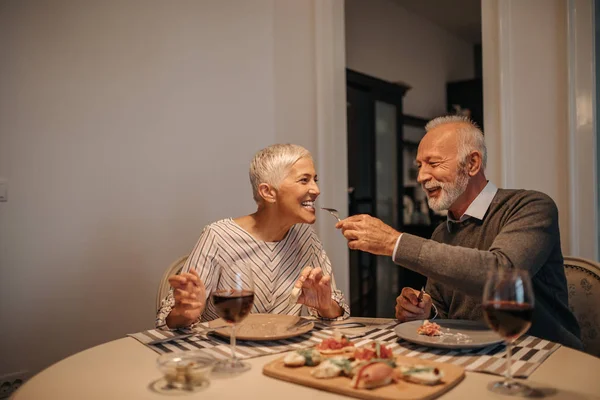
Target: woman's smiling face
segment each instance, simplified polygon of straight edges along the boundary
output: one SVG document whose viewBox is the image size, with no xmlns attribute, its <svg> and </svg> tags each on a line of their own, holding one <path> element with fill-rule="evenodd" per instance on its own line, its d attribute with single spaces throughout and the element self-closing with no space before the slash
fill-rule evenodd
<svg viewBox="0 0 600 400">
<path fill-rule="evenodd" d="M 300 158 L 291 168 L 288 174 L 280 184 L 277 190 L 276 201 L 278 210 L 282 218 L 289 219 L 291 223 L 307 223 L 312 224 L 316 221 L 314 202 L 321 193 L 317 184 L 318 179 L 316 173 L 313 162 L 311 158 Z"/>
</svg>

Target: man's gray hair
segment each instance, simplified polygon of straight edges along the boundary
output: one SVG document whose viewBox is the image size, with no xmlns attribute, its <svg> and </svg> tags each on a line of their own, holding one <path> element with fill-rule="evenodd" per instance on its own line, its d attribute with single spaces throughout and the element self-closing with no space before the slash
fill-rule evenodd
<svg viewBox="0 0 600 400">
<path fill-rule="evenodd" d="M 467 165 L 467 156 L 473 151 L 478 151 L 482 157 L 482 169 L 485 170 L 487 163 L 487 149 L 485 144 L 484 135 L 480 128 L 468 116 L 454 115 L 437 117 L 426 124 L 425 129 L 428 132 L 435 128 L 445 124 L 456 123 L 464 124 L 465 126 L 458 129 L 458 133 L 460 134 L 458 148 L 458 158 L 460 167 L 463 168 Z"/>
<path fill-rule="evenodd" d="M 275 144 L 258 151 L 251 162 L 249 174 L 255 202 L 259 203 L 262 199 L 259 193 L 258 188 L 261 183 L 266 183 L 277 189 L 288 174 L 293 165 L 302 158 L 308 158 L 312 159 L 310 152 L 301 146 L 293 144 Z"/>
</svg>

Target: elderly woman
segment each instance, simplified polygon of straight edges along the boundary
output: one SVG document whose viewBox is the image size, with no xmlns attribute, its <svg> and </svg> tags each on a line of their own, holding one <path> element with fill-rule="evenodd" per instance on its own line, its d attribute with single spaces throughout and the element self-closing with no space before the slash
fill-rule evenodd
<svg viewBox="0 0 600 400">
<path fill-rule="evenodd" d="M 316 220 L 314 203 L 320 193 L 316 172 L 310 153 L 301 146 L 290 144 L 276 144 L 259 151 L 252 160 L 250 167 L 250 179 L 257 208 L 255 213 L 237 218 L 220 220 L 205 227 L 194 249 L 179 275 L 171 276 L 169 282 L 172 288 L 157 315 L 156 324 L 158 328 L 171 329 L 189 326 L 197 322 L 218 318 L 214 305 L 207 301 L 207 294 L 213 289 L 214 279 L 210 279 L 215 271 L 215 254 L 223 247 L 237 261 L 244 261 L 250 266 L 255 277 L 255 299 L 252 312 L 299 315 L 303 305 L 307 307 L 310 314 L 323 319 L 341 319 L 349 317 L 349 309 L 341 292 L 336 289 L 329 260 L 318 237 L 310 226 Z M 288 301 L 294 287 L 302 288 L 302 293 L 295 304 Z"/>
</svg>

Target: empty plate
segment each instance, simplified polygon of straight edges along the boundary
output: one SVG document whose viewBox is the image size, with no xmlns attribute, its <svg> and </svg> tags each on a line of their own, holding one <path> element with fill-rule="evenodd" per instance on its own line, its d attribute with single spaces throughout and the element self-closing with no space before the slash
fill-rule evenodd
<svg viewBox="0 0 600 400">
<path fill-rule="evenodd" d="M 266 340 L 276 340 L 294 337 L 308 332 L 313 329 L 314 325 L 312 321 L 297 316 L 277 314 L 251 314 L 239 324 L 236 330 L 236 339 L 257 341 Z M 212 332 L 220 336 L 229 337 L 231 334 L 231 327 L 221 328 Z M 226 323 L 221 319 L 210 321 L 209 326 L 219 326 Z"/>
</svg>

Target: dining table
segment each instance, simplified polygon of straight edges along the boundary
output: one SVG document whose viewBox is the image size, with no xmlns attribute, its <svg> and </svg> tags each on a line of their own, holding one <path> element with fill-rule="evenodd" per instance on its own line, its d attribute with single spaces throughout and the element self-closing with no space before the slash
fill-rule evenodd
<svg viewBox="0 0 600 400">
<path fill-rule="evenodd" d="M 160 399 L 171 398 L 237 400 L 249 398 L 297 400 L 316 399 L 339 399 L 348 397 L 268 377 L 263 374 L 263 367 L 286 353 L 269 354 L 246 359 L 252 369 L 238 375 L 222 376 L 213 375 L 208 385 L 200 390 L 190 392 L 182 391 L 167 392 L 156 389 L 156 384 L 163 376 L 157 368 L 157 353 L 133 337 L 124 337 L 85 350 L 59 361 L 29 379 L 13 396 L 13 400 L 68 399 L 104 400 L 109 399 Z M 578 400 L 600 398 L 600 358 L 561 345 L 557 350 L 552 352 L 524 381 L 533 391 L 530 396 L 540 398 Z M 488 386 L 493 382 L 501 380 L 501 376 L 486 373 L 466 371 L 464 380 L 438 398 L 443 400 L 460 399 L 501 399 L 506 397 L 489 391 Z M 368 327 L 389 323 L 392 319 L 372 318 L 350 318 L 347 322 L 358 322 Z"/>
</svg>

